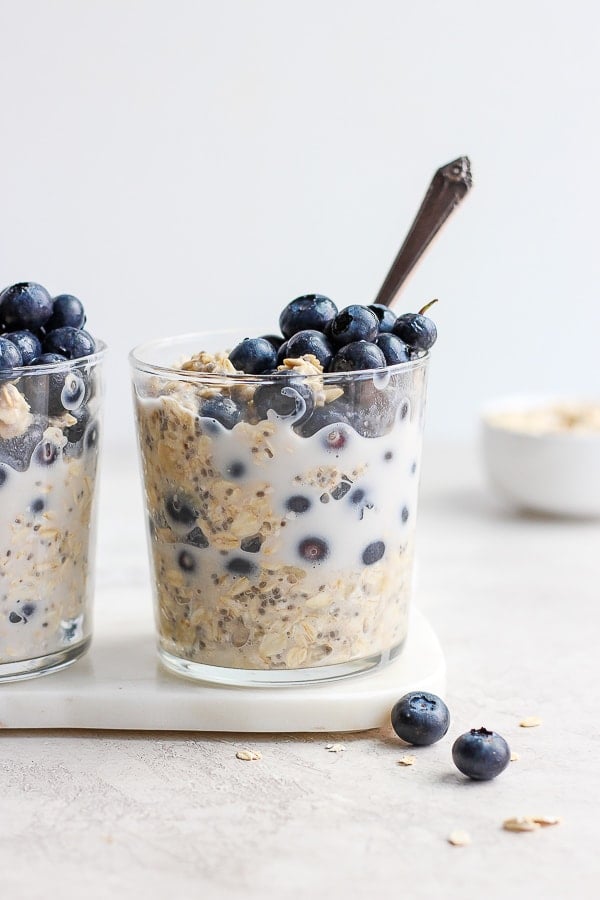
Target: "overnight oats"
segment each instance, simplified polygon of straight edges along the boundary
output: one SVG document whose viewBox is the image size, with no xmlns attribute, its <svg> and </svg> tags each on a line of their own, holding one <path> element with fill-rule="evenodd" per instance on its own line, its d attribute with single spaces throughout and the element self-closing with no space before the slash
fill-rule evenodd
<svg viewBox="0 0 600 900">
<path fill-rule="evenodd" d="M 6 288 L 0 295 L 0 557 L 0 680 L 15 680 L 54 671 L 76 660 L 88 647 L 91 634 L 91 608 L 93 588 L 95 531 L 95 487 L 99 446 L 102 387 L 100 370 L 105 348 L 84 329 L 85 315 L 81 302 L 70 294 L 53 298 L 42 286 L 29 282 Z"/>
<path fill-rule="evenodd" d="M 132 352 L 134 396 L 145 491 L 160 657 L 169 669 L 198 678 L 244 684 L 320 680 L 361 671 L 396 657 L 406 638 L 411 591 L 418 482 L 428 357 L 426 349 L 413 348 L 391 331 L 401 328 L 392 312 L 353 306 L 339 313 L 328 299 L 313 295 L 290 303 L 279 320 L 284 334 L 249 340 L 232 333 L 190 335 L 147 344 Z M 327 321 L 314 316 L 326 305 Z"/>
</svg>

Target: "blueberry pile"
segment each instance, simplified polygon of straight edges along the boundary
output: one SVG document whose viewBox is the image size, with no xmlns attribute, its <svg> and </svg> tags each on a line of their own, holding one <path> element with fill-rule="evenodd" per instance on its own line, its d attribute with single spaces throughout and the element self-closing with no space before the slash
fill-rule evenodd
<svg viewBox="0 0 600 900">
<path fill-rule="evenodd" d="M 394 730 L 401 739 L 415 746 L 428 746 L 442 739 L 447 733 L 450 723 L 450 713 L 445 703 L 436 694 L 420 691 L 414 691 L 403 696 L 394 706 L 391 712 L 391 723 Z M 452 756 L 454 763 L 460 772 L 473 780 L 484 781 L 493 779 L 509 765 L 511 755 L 509 746 L 505 739 L 497 733 L 482 727 L 478 729 L 472 729 L 458 737 L 452 746 Z"/>
<path fill-rule="evenodd" d="M 5 377 L 13 368 L 52 364 L 85 357 L 94 353 L 96 346 L 94 339 L 84 328 L 86 317 L 83 305 L 79 299 L 69 294 L 62 294 L 53 298 L 42 285 L 32 282 L 22 282 L 6 288 L 0 293 L 0 375 Z"/>
<path fill-rule="evenodd" d="M 407 313 L 397 317 L 388 307 L 376 303 L 369 306 L 353 304 L 339 311 L 333 301 L 323 295 L 311 294 L 294 299 L 284 308 L 279 319 L 281 335 L 266 335 L 254 338 L 246 338 L 231 351 L 230 359 L 235 368 L 247 374 L 271 374 L 287 358 L 299 358 L 310 353 L 319 360 L 325 372 L 340 372 L 376 369 L 405 362 L 421 355 L 432 347 L 437 337 L 436 325 L 424 314 L 430 303 L 418 313 Z"/>
</svg>

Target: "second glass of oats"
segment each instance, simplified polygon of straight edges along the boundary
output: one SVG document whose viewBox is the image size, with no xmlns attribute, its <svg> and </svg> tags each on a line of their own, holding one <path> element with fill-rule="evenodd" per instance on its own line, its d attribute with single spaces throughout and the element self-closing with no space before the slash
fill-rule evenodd
<svg viewBox="0 0 600 900">
<path fill-rule="evenodd" d="M 168 338 L 138 347 L 130 356 L 145 498 L 160 660 L 169 670 L 198 679 L 245 685 L 308 682 L 354 674 L 391 661 L 401 650 L 407 634 L 428 356 L 376 371 L 324 374 L 313 356 L 287 362 L 281 370 L 269 375 L 243 375 L 235 371 L 226 354 L 244 335 L 226 332 Z"/>
</svg>

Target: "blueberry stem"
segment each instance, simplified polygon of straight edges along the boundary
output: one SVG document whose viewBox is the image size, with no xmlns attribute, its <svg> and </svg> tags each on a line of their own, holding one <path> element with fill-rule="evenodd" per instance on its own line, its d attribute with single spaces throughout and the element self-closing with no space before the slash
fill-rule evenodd
<svg viewBox="0 0 600 900">
<path fill-rule="evenodd" d="M 472 186 L 472 179 L 469 159 L 465 155 L 438 169 L 435 174 L 408 233 L 376 297 L 375 302 L 387 306 L 392 305 L 403 283 L 444 223 Z"/>
<path fill-rule="evenodd" d="M 427 311 L 429 309 L 436 303 L 438 302 L 438 298 L 435 298 L 423 306 L 418 312 L 419 315 L 424 315 Z"/>
</svg>

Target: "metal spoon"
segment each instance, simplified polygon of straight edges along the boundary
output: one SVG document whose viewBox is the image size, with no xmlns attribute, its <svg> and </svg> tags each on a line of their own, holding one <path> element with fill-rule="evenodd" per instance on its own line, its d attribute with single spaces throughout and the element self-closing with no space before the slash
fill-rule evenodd
<svg viewBox="0 0 600 900">
<path fill-rule="evenodd" d="M 420 208 L 406 237 L 376 297 L 375 302 L 388 306 L 392 304 L 401 286 L 444 223 L 472 186 L 472 178 L 469 158 L 464 155 L 437 170 L 431 182 Z"/>
</svg>

